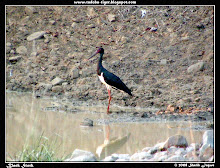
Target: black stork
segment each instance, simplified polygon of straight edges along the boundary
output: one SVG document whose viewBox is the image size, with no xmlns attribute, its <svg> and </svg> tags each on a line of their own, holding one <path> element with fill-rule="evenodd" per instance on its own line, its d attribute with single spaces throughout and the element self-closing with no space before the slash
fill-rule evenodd
<svg viewBox="0 0 220 168">
<path fill-rule="evenodd" d="M 101 47 L 88 59 L 90 59 L 95 56 L 95 55 L 99 53 L 100 55 L 100 57 L 97 66 L 97 73 L 100 80 L 104 85 L 105 83 L 106 89 L 107 87 L 109 97 L 108 102 L 107 114 L 109 114 L 109 110 L 111 98 L 111 87 L 116 88 L 114 89 L 119 89 L 127 93 L 131 96 L 132 96 L 131 90 L 123 83 L 119 77 L 108 71 L 102 66 L 102 61 L 104 53 L 104 49 Z"/>
</svg>

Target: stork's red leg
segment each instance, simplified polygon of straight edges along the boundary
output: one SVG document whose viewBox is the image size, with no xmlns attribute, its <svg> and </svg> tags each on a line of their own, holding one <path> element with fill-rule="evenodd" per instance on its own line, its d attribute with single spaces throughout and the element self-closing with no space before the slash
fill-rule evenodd
<svg viewBox="0 0 220 168">
<path fill-rule="evenodd" d="M 107 111 L 107 114 L 109 114 L 110 103 L 111 99 L 111 90 L 110 89 L 106 89 L 108 90 L 109 99 Z"/>
</svg>

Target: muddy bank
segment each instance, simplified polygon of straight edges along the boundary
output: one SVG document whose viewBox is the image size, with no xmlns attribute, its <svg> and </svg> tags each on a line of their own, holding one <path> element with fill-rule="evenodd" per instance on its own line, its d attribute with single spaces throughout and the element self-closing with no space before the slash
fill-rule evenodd
<svg viewBox="0 0 220 168">
<path fill-rule="evenodd" d="M 105 86 L 100 83 L 96 74 L 96 59 L 89 62 L 84 61 L 96 50 L 96 46 L 102 45 L 105 50 L 104 61 L 103 65 L 110 71 L 118 75 L 132 91 L 133 97 L 131 98 L 125 94 L 114 90 L 111 104 L 126 107 L 144 108 L 149 107 L 161 109 L 157 111 L 159 115 L 176 112 L 194 113 L 198 109 L 202 112 L 213 112 L 213 31 L 214 27 L 213 14 L 213 7 L 205 6 L 201 7 L 187 6 L 174 6 L 166 7 L 141 6 L 89 7 L 64 7 L 44 7 L 6 6 L 6 89 L 16 91 L 30 91 L 34 92 L 36 97 L 53 96 L 74 100 L 85 101 L 102 102 L 107 103 L 107 99 L 108 95 Z M 156 32 L 152 32 L 145 30 L 149 27 L 154 27 L 158 27 Z M 146 15 L 142 15 L 142 10 L 146 10 Z M 175 109 L 166 109 L 171 106 Z M 142 114 L 150 116 L 153 114 Z"/>
</svg>

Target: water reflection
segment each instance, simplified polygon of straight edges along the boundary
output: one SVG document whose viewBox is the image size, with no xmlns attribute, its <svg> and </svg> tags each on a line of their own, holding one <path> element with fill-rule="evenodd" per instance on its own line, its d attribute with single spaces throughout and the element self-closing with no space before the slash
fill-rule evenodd
<svg viewBox="0 0 220 168">
<path fill-rule="evenodd" d="M 110 126 L 109 125 L 105 126 L 106 128 L 106 137 L 103 144 L 99 145 L 96 150 L 96 154 L 99 156 L 100 160 L 116 152 L 117 151 L 126 143 L 130 136 L 130 133 L 128 133 L 128 135 L 121 137 L 114 137 L 110 139 Z"/>
<path fill-rule="evenodd" d="M 99 119 L 104 119 L 108 120 L 109 116 L 105 115 L 106 111 L 102 112 L 88 112 L 81 110 L 74 112 L 59 110 L 53 110 L 53 109 L 46 111 L 45 108 L 54 106 L 54 102 L 59 101 L 55 99 L 37 99 L 32 96 L 32 94 L 11 92 L 12 93 L 6 93 L 6 144 L 7 160 L 11 160 L 18 152 L 22 150 L 25 145 L 32 145 L 43 133 L 44 137 L 47 137 L 49 142 L 53 142 L 56 140 L 57 146 L 53 149 L 58 157 L 62 157 L 72 153 L 76 149 L 78 149 L 90 151 L 95 154 L 98 153 L 96 158 L 102 158 L 111 153 L 132 154 L 143 149 L 144 147 L 153 146 L 157 143 L 165 141 L 169 137 L 176 134 L 180 134 L 186 137 L 189 143 L 196 142 L 201 142 L 203 133 L 205 131 L 199 131 L 184 129 L 182 128 L 190 128 L 190 122 L 168 122 L 128 123 L 109 123 L 109 125 L 100 125 L 96 121 Z M 94 121 L 94 127 L 81 127 L 80 124 L 86 117 Z"/>
</svg>

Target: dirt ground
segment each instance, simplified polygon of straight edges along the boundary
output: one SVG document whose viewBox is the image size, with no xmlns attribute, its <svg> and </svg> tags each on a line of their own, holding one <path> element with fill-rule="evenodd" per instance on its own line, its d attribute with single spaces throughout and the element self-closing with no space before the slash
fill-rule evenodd
<svg viewBox="0 0 220 168">
<path fill-rule="evenodd" d="M 132 90 L 133 97 L 114 89 L 111 103 L 121 106 L 144 107 L 156 107 L 161 109 L 156 114 L 179 113 L 192 113 L 198 111 L 213 112 L 214 66 L 214 8 L 210 6 L 116 6 L 112 7 L 96 6 L 38 6 L 7 6 L 6 11 L 6 89 L 16 91 L 35 91 L 36 97 L 49 96 L 56 96 L 61 98 L 76 99 L 83 101 L 103 102 L 103 104 L 107 104 L 108 95 L 105 87 L 99 80 L 96 73 L 96 67 L 98 56 L 90 61 L 86 61 L 96 50 L 98 46 L 102 46 L 105 50 L 103 66 L 121 78 L 124 83 Z M 36 32 L 43 33 L 33 41 L 29 36 Z M 157 28 L 156 32 L 147 30 L 148 26 Z"/>
</svg>

